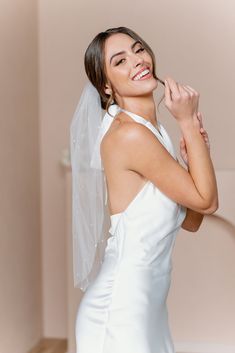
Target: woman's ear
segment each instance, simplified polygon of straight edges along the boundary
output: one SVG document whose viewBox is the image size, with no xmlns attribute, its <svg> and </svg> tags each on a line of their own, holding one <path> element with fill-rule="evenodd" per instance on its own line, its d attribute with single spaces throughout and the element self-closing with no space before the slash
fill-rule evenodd
<svg viewBox="0 0 235 353">
<path fill-rule="evenodd" d="M 113 94 L 112 93 L 112 92 L 111 88 L 107 85 L 105 87 L 105 93 L 109 95 Z"/>
</svg>

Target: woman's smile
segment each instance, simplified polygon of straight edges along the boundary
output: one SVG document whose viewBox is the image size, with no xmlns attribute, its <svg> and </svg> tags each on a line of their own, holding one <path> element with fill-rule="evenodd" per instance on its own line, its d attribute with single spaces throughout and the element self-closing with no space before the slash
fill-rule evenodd
<svg viewBox="0 0 235 353">
<path fill-rule="evenodd" d="M 139 81 L 151 78 L 152 77 L 152 73 L 148 70 L 148 73 L 147 70 L 144 70 L 142 75 L 144 76 L 141 76 L 141 74 L 134 77 L 136 78 L 132 79 L 135 81 Z"/>
</svg>

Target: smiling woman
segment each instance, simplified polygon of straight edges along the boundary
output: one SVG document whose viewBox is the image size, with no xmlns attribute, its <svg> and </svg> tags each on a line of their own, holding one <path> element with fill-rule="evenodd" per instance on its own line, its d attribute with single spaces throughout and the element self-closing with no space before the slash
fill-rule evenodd
<svg viewBox="0 0 235 353">
<path fill-rule="evenodd" d="M 111 90 L 105 91 L 105 84 L 108 79 L 109 72 L 108 68 L 112 65 L 112 67 L 120 68 L 128 58 L 125 57 L 130 53 L 137 54 L 139 57 L 148 55 L 149 60 L 151 60 L 152 64 L 151 68 L 152 78 L 159 81 L 164 85 L 164 81 L 160 79 L 156 76 L 156 62 L 154 53 L 150 47 L 139 35 L 129 28 L 123 27 L 116 28 L 112 28 L 98 34 L 92 41 L 88 47 L 85 54 L 84 61 L 86 73 L 89 79 L 96 88 L 100 94 L 102 107 L 107 111 L 112 102 L 117 103 L 115 96 L 111 94 Z M 111 48 L 108 44 L 108 39 L 119 34 L 126 36 L 129 40 L 129 46 L 127 51 L 123 49 L 124 42 L 121 40 L 119 44 L 120 50 L 118 50 L 116 44 Z M 113 50 L 105 62 L 105 54 L 108 45 L 108 51 Z M 111 84 L 112 87 L 112 81 L 108 80 Z"/>
<path fill-rule="evenodd" d="M 106 186 L 108 191 L 108 202 L 111 225 L 102 261 L 97 275 L 89 284 L 79 306 L 76 319 L 76 332 L 77 353 L 175 353 L 174 346 L 168 323 L 168 313 L 166 303 L 171 281 L 172 264 L 171 257 L 176 236 L 186 217 L 187 209 L 192 209 L 195 215 L 199 213 L 205 214 L 214 213 L 218 206 L 217 187 L 213 166 L 208 149 L 200 132 L 200 126 L 197 114 L 199 95 L 192 87 L 181 85 L 169 77 L 165 81 L 165 105 L 179 125 L 185 141 L 188 171 L 179 164 L 171 138 L 157 116 L 153 92 L 161 81 L 157 77 L 155 71 L 155 57 L 151 49 L 143 39 L 133 31 L 125 27 L 118 27 L 99 33 L 89 45 L 85 53 L 85 69 L 93 88 L 90 92 L 92 99 L 82 107 L 80 115 L 83 126 L 78 125 L 80 140 L 71 142 L 75 152 L 86 132 L 88 136 L 93 123 L 85 119 L 90 118 L 98 122 L 94 112 L 100 113 L 101 105 L 106 111 L 94 140 L 97 160 L 102 160 Z M 88 201 L 90 206 L 86 213 L 99 215 L 105 205 L 98 205 L 97 200 L 102 190 L 97 190 L 97 185 L 102 185 L 97 174 L 91 169 L 87 176 L 97 175 L 97 184 L 76 196 L 74 207 L 77 222 L 82 221 L 82 215 Z M 95 237 L 102 221 L 96 218 L 94 228 L 90 228 L 90 224 L 85 224 L 84 231 L 77 234 L 76 240 L 80 246 L 79 251 L 80 271 L 86 270 L 85 277 L 89 277 L 92 257 L 87 257 L 94 251 L 90 236 Z M 88 162 L 86 158 L 94 143 L 90 138 L 90 143 L 83 145 L 77 160 L 73 160 L 73 164 L 82 164 L 83 173 Z M 80 208 L 76 207 L 77 196 L 81 197 Z"/>
</svg>

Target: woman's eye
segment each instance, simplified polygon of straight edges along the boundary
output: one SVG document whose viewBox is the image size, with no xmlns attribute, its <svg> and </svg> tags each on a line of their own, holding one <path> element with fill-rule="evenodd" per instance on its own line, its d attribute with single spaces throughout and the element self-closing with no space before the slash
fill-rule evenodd
<svg viewBox="0 0 235 353">
<path fill-rule="evenodd" d="M 117 62 L 116 66 L 120 64 L 122 61 L 122 60 L 126 60 L 125 59 L 121 59 L 121 60 Z"/>
<path fill-rule="evenodd" d="M 136 53 L 138 53 L 140 51 L 144 51 L 145 49 L 146 48 L 141 48 L 137 50 Z"/>
<path fill-rule="evenodd" d="M 144 51 L 146 49 L 144 48 L 140 48 L 135 52 L 137 53 L 141 51 Z M 123 60 L 124 60 L 126 59 L 122 59 L 121 60 L 117 62 L 115 66 L 117 66 L 121 63 L 122 63 Z"/>
</svg>

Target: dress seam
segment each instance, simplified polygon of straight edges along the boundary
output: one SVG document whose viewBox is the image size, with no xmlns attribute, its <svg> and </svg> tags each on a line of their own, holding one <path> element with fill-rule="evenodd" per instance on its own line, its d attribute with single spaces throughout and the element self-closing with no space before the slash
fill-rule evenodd
<svg viewBox="0 0 235 353">
<path fill-rule="evenodd" d="M 117 281 L 121 272 L 119 269 L 121 265 L 121 261 L 122 249 L 123 249 L 121 246 L 121 250 L 120 253 L 117 251 L 118 256 L 116 265 L 114 270 L 115 274 L 114 273 L 115 278 L 113 281 L 112 289 L 111 293 L 111 297 L 107 310 L 106 320 L 104 324 L 104 332 L 103 343 L 101 353 L 104 353 L 105 344 L 107 335 L 107 325 L 110 319 L 110 315 L 111 307 L 113 302 L 113 298 L 115 294 Z M 118 241 L 118 237 L 114 232 L 114 235 L 112 236 L 116 237 L 116 243 L 117 247 L 118 251 L 120 249 L 119 245 L 117 245 Z M 120 220 L 119 218 L 118 223 L 119 225 Z M 115 230 L 116 232 L 117 227 L 116 225 Z M 122 216 L 121 214 L 121 216 L 120 219 Z"/>
</svg>

